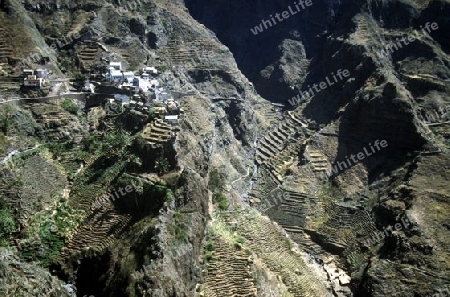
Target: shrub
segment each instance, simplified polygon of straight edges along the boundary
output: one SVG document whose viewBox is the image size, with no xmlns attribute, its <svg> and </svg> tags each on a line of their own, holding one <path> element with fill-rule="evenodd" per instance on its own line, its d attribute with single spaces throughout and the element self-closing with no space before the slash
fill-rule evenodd
<svg viewBox="0 0 450 297">
<path fill-rule="evenodd" d="M 293 244 L 292 244 L 291 240 L 287 239 L 285 240 L 287 241 L 285 241 L 287 245 L 288 249 L 292 249 Z"/>
<path fill-rule="evenodd" d="M 210 242 L 208 242 L 205 247 L 205 251 L 206 250 L 210 252 L 214 251 L 216 247 L 214 243 Z"/>
<path fill-rule="evenodd" d="M 174 195 L 171 189 L 167 188 L 166 191 L 166 201 L 169 202 L 173 201 L 174 199 Z"/>
<path fill-rule="evenodd" d="M 236 243 L 240 244 L 244 244 L 245 240 L 243 237 L 239 236 L 240 237 L 237 237 L 235 241 L 236 241 Z"/>
<path fill-rule="evenodd" d="M 213 256 L 211 252 L 207 252 L 209 253 L 206 253 L 205 258 L 207 262 L 211 261 L 213 257 Z"/>
<path fill-rule="evenodd" d="M 15 231 L 16 227 L 15 221 L 12 215 L 9 210 L 10 209 L 0 209 L 0 238 L 5 238 Z"/>
<path fill-rule="evenodd" d="M 0 155 L 2 155 L 6 154 L 7 150 L 9 146 L 9 141 L 8 141 L 3 133 L 0 133 Z"/>
<path fill-rule="evenodd" d="M 90 78 L 88 76 L 79 72 L 77 73 L 76 73 L 74 77 L 75 79 L 75 83 L 79 86 L 83 86 L 85 81 Z"/>
<path fill-rule="evenodd" d="M 155 67 L 158 71 L 158 73 L 161 73 L 165 72 L 168 68 L 169 67 L 165 65 L 161 65 L 159 66 L 155 66 Z"/>
<path fill-rule="evenodd" d="M 156 109 L 153 107 L 151 108 L 150 108 L 148 113 L 149 117 L 149 119 L 147 120 L 151 121 L 155 120 L 157 117 Z"/>
<path fill-rule="evenodd" d="M 78 105 L 71 100 L 66 98 L 62 101 L 61 105 L 64 109 L 70 113 L 74 114 L 76 115 L 79 109 Z"/>
<path fill-rule="evenodd" d="M 227 178 L 227 174 L 225 172 L 223 167 L 216 167 L 209 172 L 209 176 L 208 187 L 212 192 L 221 191 L 223 190 L 225 186 L 225 182 Z"/>
<path fill-rule="evenodd" d="M 80 222 L 82 216 L 84 216 L 84 211 L 74 210 L 65 201 L 58 204 L 53 208 L 41 213 L 30 219 L 26 234 L 35 235 L 36 240 L 34 240 L 21 249 L 21 255 L 24 259 L 32 261 L 38 261 L 43 265 L 47 267 L 53 263 L 58 261 L 62 249 L 65 245 L 66 234 L 72 230 L 74 230 Z M 59 197 L 59 200 L 66 200 L 62 197 Z"/>
<path fill-rule="evenodd" d="M 185 224 L 181 224 L 175 227 L 175 238 L 181 241 L 187 241 L 188 238 L 187 229 L 184 225 Z"/>
<path fill-rule="evenodd" d="M 227 200 L 226 196 L 222 193 L 219 193 L 214 195 L 214 200 L 217 202 L 219 202 L 219 209 L 222 210 L 227 210 L 229 206 Z"/>
<path fill-rule="evenodd" d="M 161 156 L 155 159 L 155 169 L 158 173 L 160 175 L 164 175 L 170 169 L 170 165 L 166 157 Z"/>
</svg>

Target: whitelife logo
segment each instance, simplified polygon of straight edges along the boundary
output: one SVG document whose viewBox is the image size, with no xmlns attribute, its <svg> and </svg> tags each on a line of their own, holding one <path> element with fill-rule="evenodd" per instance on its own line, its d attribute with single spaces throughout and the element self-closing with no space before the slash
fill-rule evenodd
<svg viewBox="0 0 450 297">
<path fill-rule="evenodd" d="M 363 148 L 363 152 L 359 152 L 356 156 L 352 154 L 350 156 L 350 160 L 348 156 L 345 156 L 346 160 L 344 161 L 338 161 L 337 164 L 332 167 L 332 172 L 329 172 L 329 177 L 331 177 L 333 172 L 333 175 L 337 175 L 340 169 L 342 171 L 351 167 L 360 161 L 381 150 L 381 148 L 384 148 L 388 146 L 388 144 L 386 140 L 382 140 L 382 141 L 377 140 L 374 142 L 374 146 L 378 149 L 376 151 L 369 142 L 369 146 L 372 152 L 372 153 L 369 152 L 366 147 Z M 348 168 L 347 166 L 348 163 Z"/>
<path fill-rule="evenodd" d="M 279 188 L 276 188 L 269 193 L 266 199 L 265 203 L 258 205 L 258 210 L 262 212 L 265 212 L 274 207 L 277 206 L 281 205 L 285 200 L 290 198 L 290 193 Z"/>
<path fill-rule="evenodd" d="M 314 83 L 312 86 L 308 85 L 309 91 L 302 91 L 296 96 L 287 101 L 293 106 L 298 105 L 303 102 L 310 98 L 319 92 L 341 81 L 350 76 L 350 71 L 346 69 L 342 70 L 340 69 L 336 71 L 336 75 L 333 71 L 331 74 L 331 80 L 329 76 L 325 77 L 325 81 L 323 81 L 318 84 Z"/>
<path fill-rule="evenodd" d="M 253 34 L 256 35 L 264 31 L 264 29 L 267 29 L 277 24 L 277 19 L 280 23 L 281 22 L 286 19 L 287 19 L 291 16 L 296 14 L 307 7 L 311 6 L 313 4 L 311 0 L 307 0 L 305 1 L 301 0 L 297 2 L 294 2 L 294 5 L 295 9 L 294 9 L 290 6 L 288 6 L 288 10 L 284 11 L 280 14 L 281 13 L 276 13 L 274 18 L 271 14 L 269 17 L 269 20 L 262 20 L 260 24 L 250 29 Z"/>
<path fill-rule="evenodd" d="M 389 236 L 389 232 L 393 233 L 392 232 L 394 228 L 396 230 L 394 231 L 399 231 L 403 229 L 404 226 L 405 230 L 410 224 L 410 223 L 406 217 L 405 217 L 401 219 L 402 224 L 398 223 L 397 223 L 393 226 L 389 226 L 382 231 L 374 233 L 372 237 L 366 240 L 366 245 L 368 246 L 372 246 L 378 243 L 384 239 L 385 238 Z M 403 227 L 402 226 L 403 223 Z"/>
<path fill-rule="evenodd" d="M 139 179 L 139 183 L 135 183 L 135 181 L 131 180 L 132 185 L 126 185 L 125 188 L 119 187 L 119 190 L 102 195 L 102 197 L 93 204 L 93 209 L 97 209 L 102 207 L 109 199 L 111 203 L 115 201 L 115 200 L 125 196 L 126 195 L 134 191 L 136 191 L 143 186 L 143 182 Z"/>
<path fill-rule="evenodd" d="M 397 42 L 388 44 L 385 48 L 376 53 L 380 59 L 381 58 L 385 57 L 389 54 L 391 54 L 395 51 L 400 49 L 403 48 L 402 44 L 402 42 L 404 46 L 408 45 L 421 37 L 419 31 L 415 30 L 414 31 L 415 38 L 412 34 L 411 36 L 400 38 L 396 38 Z M 424 36 L 429 35 L 430 32 L 431 34 L 431 30 L 436 30 L 439 28 L 438 23 L 434 22 L 430 24 L 430 22 L 427 22 L 424 29 L 421 25 L 420 28 Z"/>
</svg>

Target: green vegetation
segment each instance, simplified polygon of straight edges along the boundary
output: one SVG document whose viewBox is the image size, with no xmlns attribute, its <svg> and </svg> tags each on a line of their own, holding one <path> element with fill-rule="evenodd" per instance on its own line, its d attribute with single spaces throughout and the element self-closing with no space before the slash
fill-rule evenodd
<svg viewBox="0 0 450 297">
<path fill-rule="evenodd" d="M 173 193 L 171 189 L 169 188 L 167 188 L 166 191 L 166 201 L 169 202 L 173 201 L 175 198 Z"/>
<path fill-rule="evenodd" d="M 227 175 L 223 166 L 220 167 L 216 167 L 212 169 L 209 173 L 209 177 L 208 188 L 213 192 L 220 192 L 224 190 L 225 186 L 225 182 L 227 178 Z"/>
<path fill-rule="evenodd" d="M 141 136 L 139 134 L 135 136 L 134 140 L 134 144 L 138 151 L 144 151 L 146 148 L 148 144 L 148 141 Z"/>
<path fill-rule="evenodd" d="M 59 203 L 52 209 L 39 213 L 30 220 L 30 223 L 25 232 L 28 236 L 28 238 L 22 242 L 23 247 L 21 251 L 21 254 L 24 259 L 33 261 L 38 260 L 45 266 L 47 266 L 58 261 L 61 250 L 65 245 L 65 237 L 78 226 L 85 212 L 78 210 L 74 210 L 67 205 L 67 200 L 61 197 Z"/>
<path fill-rule="evenodd" d="M 90 78 L 86 75 L 79 72 L 77 73 L 75 73 L 74 77 L 76 85 L 79 87 L 83 86 L 86 80 Z"/>
<path fill-rule="evenodd" d="M 4 245 L 3 241 L 7 239 L 16 229 L 16 224 L 15 220 L 13 216 L 8 208 L 3 208 L 1 209 L 0 210 L 0 245 Z"/>
<path fill-rule="evenodd" d="M 9 104 L 2 104 L 0 107 L 0 123 L 1 131 L 6 134 L 12 126 L 13 125 L 13 121 L 11 117 L 11 114 L 13 110 L 13 107 Z"/>
<path fill-rule="evenodd" d="M 212 253 L 216 248 L 215 244 L 211 242 L 208 242 L 204 247 L 205 259 L 207 262 L 211 261 L 213 257 L 213 253 Z"/>
<path fill-rule="evenodd" d="M 212 169 L 209 173 L 209 179 L 208 186 L 210 190 L 214 193 L 213 196 L 213 202 L 218 203 L 219 203 L 219 209 L 222 210 L 226 210 L 230 207 L 229 206 L 226 196 L 224 195 L 222 191 L 224 190 L 225 186 L 225 182 L 227 178 L 227 174 L 226 174 L 223 166 L 219 167 L 216 167 Z"/>
<path fill-rule="evenodd" d="M 207 252 L 205 255 L 205 258 L 207 262 L 210 262 L 213 258 L 213 254 L 211 252 Z"/>
<path fill-rule="evenodd" d="M 76 115 L 77 114 L 79 109 L 78 105 L 71 100 L 72 99 L 67 99 L 67 98 L 62 101 L 61 106 L 68 112 Z"/>
<path fill-rule="evenodd" d="M 225 196 L 226 195 L 222 195 L 220 200 L 219 201 L 219 208 L 222 210 L 227 210 L 229 206 L 229 205 Z"/>
<path fill-rule="evenodd" d="M 55 158 L 59 156 L 61 156 L 62 153 L 67 151 L 68 147 L 63 143 L 57 142 L 50 142 L 44 145 L 52 152 L 53 156 L 53 158 Z"/>
<path fill-rule="evenodd" d="M 60 63 L 60 67 L 66 70 L 72 67 L 72 62 L 69 58 L 65 57 L 61 59 Z"/>
<path fill-rule="evenodd" d="M 159 175 L 163 175 L 169 171 L 170 165 L 167 159 L 168 158 L 162 157 L 164 156 L 159 156 L 155 161 L 155 165 L 154 169 L 156 170 Z"/>
<path fill-rule="evenodd" d="M 99 195 L 104 194 L 113 182 L 122 174 L 127 171 L 127 166 L 133 166 L 138 167 L 142 164 L 140 158 L 133 154 L 131 150 L 133 140 L 129 133 L 121 128 L 105 133 L 101 139 L 93 137 L 84 140 L 84 147 L 88 150 L 91 155 L 87 161 L 91 163 L 87 168 L 75 177 L 72 189 L 72 196 L 80 201 L 90 201 Z"/>
<path fill-rule="evenodd" d="M 285 241 L 288 248 L 288 249 L 292 249 L 293 245 L 292 241 L 288 239 L 285 240 Z"/>
<path fill-rule="evenodd" d="M 208 242 L 205 246 L 204 250 L 205 249 L 207 251 L 211 252 L 215 250 L 216 248 L 215 244 L 211 242 Z"/>
<path fill-rule="evenodd" d="M 174 234 L 176 239 L 180 241 L 185 241 L 185 243 L 188 239 L 188 228 L 185 222 L 187 220 L 186 219 L 185 215 L 177 211 L 176 211 L 173 216 L 175 225 L 174 228 Z"/>
<path fill-rule="evenodd" d="M 338 188 L 331 183 L 329 182 L 322 185 L 318 192 L 318 197 L 325 203 L 330 203 L 343 200 L 345 197 L 345 193 L 344 193 Z"/>
<path fill-rule="evenodd" d="M 168 68 L 169 67 L 165 65 L 161 65 L 159 66 L 155 66 L 155 67 L 158 71 L 158 73 L 161 73 L 165 72 Z"/>
<path fill-rule="evenodd" d="M 187 241 L 188 237 L 187 230 L 184 226 L 176 226 L 175 231 L 175 238 L 179 240 L 180 241 Z"/>
<path fill-rule="evenodd" d="M 245 243 L 245 239 L 241 236 L 238 236 L 235 240 L 235 242 L 241 245 Z"/>
<path fill-rule="evenodd" d="M 3 155 L 7 153 L 7 150 L 9 146 L 9 141 L 8 141 L 3 133 L 0 133 L 0 155 Z"/>
<path fill-rule="evenodd" d="M 158 116 L 156 109 L 153 107 L 151 108 L 150 108 L 148 113 L 149 117 L 148 121 L 150 122 L 155 120 Z"/>
<path fill-rule="evenodd" d="M 222 210 L 226 210 L 230 207 L 229 206 L 226 196 L 222 193 L 215 193 L 213 196 L 213 200 L 216 204 L 218 201 L 219 205 L 219 209 Z"/>
</svg>

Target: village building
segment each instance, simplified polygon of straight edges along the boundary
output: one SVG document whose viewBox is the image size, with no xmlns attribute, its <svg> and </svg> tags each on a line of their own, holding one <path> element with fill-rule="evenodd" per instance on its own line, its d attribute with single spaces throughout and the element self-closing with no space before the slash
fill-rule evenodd
<svg viewBox="0 0 450 297">
<path fill-rule="evenodd" d="M 160 85 L 159 84 L 156 80 L 149 80 L 148 78 L 136 77 L 135 77 L 133 81 L 133 85 L 135 86 L 137 92 L 141 91 L 144 92 L 148 92 L 152 90 L 153 83 L 154 84 Z"/>
<path fill-rule="evenodd" d="M 107 73 L 105 77 L 106 79 L 106 81 L 113 82 L 118 82 L 123 79 L 123 74 L 120 70 L 110 69 L 109 73 Z"/>
<path fill-rule="evenodd" d="M 34 70 L 30 69 L 24 69 L 22 75 L 24 77 L 29 77 L 27 76 L 32 75 L 34 74 Z"/>
<path fill-rule="evenodd" d="M 131 84 L 133 83 L 135 76 L 133 72 L 131 71 L 126 71 L 128 72 L 123 72 L 123 76 L 126 82 L 127 82 Z"/>
<path fill-rule="evenodd" d="M 119 94 L 115 94 L 114 97 L 114 101 L 119 104 L 125 105 L 129 104 L 130 100 L 130 97 L 127 95 Z"/>
<path fill-rule="evenodd" d="M 36 77 L 36 75 L 28 75 L 25 79 L 24 77 L 23 86 L 26 87 L 30 87 L 41 88 L 44 82 L 44 80 L 45 79 Z"/>
<path fill-rule="evenodd" d="M 41 69 L 36 69 L 34 74 L 35 74 L 37 78 L 42 78 L 44 80 L 48 80 L 48 70 L 43 68 L 39 68 Z"/>
<path fill-rule="evenodd" d="M 179 115 L 167 115 L 166 117 L 165 115 L 164 122 L 165 122 L 172 125 L 173 126 L 177 126 L 179 125 L 178 116 Z"/>
<path fill-rule="evenodd" d="M 146 66 L 148 67 L 143 68 L 142 71 L 143 76 L 144 74 L 149 75 L 157 75 L 158 73 L 157 69 L 154 67 Z"/>
<path fill-rule="evenodd" d="M 113 68 L 113 69 L 121 71 L 122 70 L 122 66 L 121 62 L 110 62 L 109 65 L 109 69 Z"/>
<path fill-rule="evenodd" d="M 43 68 L 42 68 L 34 70 L 32 69 L 25 69 L 23 70 L 22 75 L 24 77 L 23 84 L 24 87 L 29 87 L 40 88 L 48 79 L 48 70 Z"/>
</svg>

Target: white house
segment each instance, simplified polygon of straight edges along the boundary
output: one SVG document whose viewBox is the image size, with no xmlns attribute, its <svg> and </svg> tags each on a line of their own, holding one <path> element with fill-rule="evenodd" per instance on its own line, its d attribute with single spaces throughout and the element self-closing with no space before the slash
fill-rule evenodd
<svg viewBox="0 0 450 297">
<path fill-rule="evenodd" d="M 106 74 L 105 78 L 106 78 L 107 81 L 118 81 L 122 79 L 123 78 L 123 74 L 122 73 L 120 70 L 116 70 L 110 69 L 110 72 Z"/>
<path fill-rule="evenodd" d="M 123 75 L 125 80 L 129 83 L 133 83 L 134 77 L 135 77 L 133 72 L 131 71 L 126 71 L 128 72 L 124 72 Z"/>
<path fill-rule="evenodd" d="M 137 90 L 141 90 L 144 92 L 148 92 L 151 87 L 151 82 L 150 80 L 145 78 L 135 77 L 133 81 L 133 85 L 139 89 Z"/>
<path fill-rule="evenodd" d="M 43 79 L 41 78 L 37 78 L 36 75 L 28 75 L 25 79 L 24 77 L 23 85 L 26 87 L 34 87 L 39 88 L 41 87 L 43 83 Z"/>
<path fill-rule="evenodd" d="M 109 68 L 111 68 L 111 67 L 115 69 L 116 70 L 122 70 L 122 66 L 121 62 L 110 62 L 109 64 Z"/>
<path fill-rule="evenodd" d="M 35 74 L 37 78 L 41 78 L 45 80 L 48 79 L 48 70 L 43 68 L 39 68 L 41 69 L 36 69 L 35 73 L 33 74 Z"/>
<path fill-rule="evenodd" d="M 179 125 L 178 119 L 178 115 L 167 115 L 166 117 L 165 115 L 164 122 L 165 122 L 175 126 Z"/>
<path fill-rule="evenodd" d="M 154 67 L 146 66 L 148 67 L 143 68 L 142 71 L 143 74 L 149 74 L 156 75 L 158 72 L 156 68 Z"/>
<path fill-rule="evenodd" d="M 34 74 L 34 70 L 30 69 L 24 69 L 23 72 L 23 76 L 25 77 L 29 77 L 27 76 L 32 75 Z"/>
</svg>

